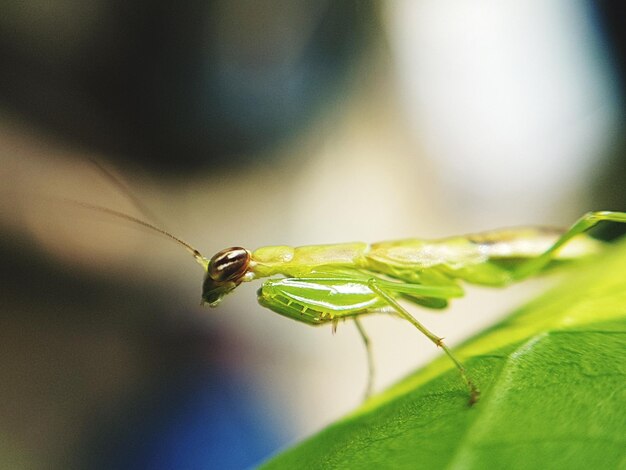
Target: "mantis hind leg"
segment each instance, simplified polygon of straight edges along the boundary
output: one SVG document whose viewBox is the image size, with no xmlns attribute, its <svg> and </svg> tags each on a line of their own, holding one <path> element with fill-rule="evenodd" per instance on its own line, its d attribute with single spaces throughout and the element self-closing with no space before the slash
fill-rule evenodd
<svg viewBox="0 0 626 470">
<path fill-rule="evenodd" d="M 371 395 L 372 391 L 375 372 L 371 347 L 370 340 L 358 318 L 354 318 L 355 325 L 363 341 L 366 351 L 367 355 L 368 373 L 368 378 L 366 388 L 364 395 L 364 400 L 367 400 Z"/>
<path fill-rule="evenodd" d="M 539 256 L 520 265 L 512 274 L 513 280 L 520 280 L 531 276 L 540 272 L 553 258 L 560 248 L 576 236 L 588 230 L 603 221 L 608 221 L 622 223 L 626 223 L 626 213 L 622 212 L 598 211 L 600 212 L 589 212 L 584 215 L 552 245 L 549 249 Z"/>
<path fill-rule="evenodd" d="M 426 328 L 405 309 L 390 295 L 381 287 L 379 282 L 375 279 L 369 279 L 368 284 L 369 288 L 374 292 L 382 299 L 386 301 L 396 312 L 400 316 L 408 321 L 420 331 L 438 347 L 441 347 L 457 368 L 470 393 L 470 398 L 469 402 L 470 406 L 477 402 L 481 392 L 469 377 L 463 365 L 453 354 L 443 341 L 443 338 L 436 335 Z"/>
</svg>

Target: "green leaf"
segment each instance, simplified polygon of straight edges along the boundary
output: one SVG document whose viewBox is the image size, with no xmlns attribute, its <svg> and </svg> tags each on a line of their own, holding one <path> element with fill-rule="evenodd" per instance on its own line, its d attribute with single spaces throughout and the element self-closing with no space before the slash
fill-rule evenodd
<svg viewBox="0 0 626 470">
<path fill-rule="evenodd" d="M 351 415 L 330 426 L 311 438 L 265 463 L 265 469 L 320 468 L 408 468 L 412 469 L 557 468 L 626 468 L 626 242 L 607 249 L 605 254 L 574 267 L 560 286 L 527 305 L 503 322 L 471 339 L 456 350 L 482 391 L 481 400 L 472 407 L 468 406 L 468 394 L 455 370 L 445 358 L 440 358 L 369 401 Z"/>
</svg>

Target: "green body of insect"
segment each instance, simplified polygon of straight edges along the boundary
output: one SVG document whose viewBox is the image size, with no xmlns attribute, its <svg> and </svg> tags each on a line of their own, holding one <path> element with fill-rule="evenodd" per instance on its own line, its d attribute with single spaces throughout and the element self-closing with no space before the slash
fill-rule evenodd
<svg viewBox="0 0 626 470">
<path fill-rule="evenodd" d="M 358 320 L 359 315 L 382 312 L 392 313 L 408 320 L 438 346 L 442 347 L 458 368 L 470 391 L 471 404 L 478 399 L 478 389 L 468 376 L 463 367 L 439 337 L 429 331 L 396 301 L 402 299 L 430 308 L 444 308 L 450 298 L 461 297 L 465 294 L 458 281 L 488 286 L 501 287 L 540 273 L 554 265 L 597 253 L 603 249 L 603 243 L 588 236 L 584 232 L 601 221 L 626 222 L 626 212 L 589 212 L 568 230 L 533 228 L 510 229 L 436 240 L 410 239 L 372 244 L 354 243 L 297 247 L 279 246 L 264 247 L 251 252 L 243 248 L 235 247 L 222 250 L 209 260 L 199 259 L 207 271 L 203 287 L 203 301 L 215 308 L 224 296 L 242 282 L 266 277 L 281 276 L 267 279 L 258 291 L 258 300 L 261 305 L 289 318 L 311 325 L 336 324 L 341 319 L 354 319 L 367 347 L 369 342 Z M 370 362 L 370 379 L 367 394 L 371 387 L 371 354 L 368 347 Z"/>
<path fill-rule="evenodd" d="M 406 300 L 425 307 L 438 309 L 446 307 L 449 299 L 463 296 L 464 292 L 458 281 L 481 285 L 500 287 L 542 273 L 553 265 L 595 254 L 602 250 L 605 244 L 583 233 L 602 221 L 626 223 L 626 212 L 588 212 L 567 230 L 536 228 L 509 229 L 435 240 L 411 239 L 371 244 L 358 242 L 353 243 L 296 247 L 280 246 L 263 247 L 252 252 L 242 247 L 227 248 L 208 259 L 186 242 L 147 222 L 107 208 L 84 203 L 74 203 L 131 221 L 167 236 L 186 248 L 206 271 L 202 293 L 203 302 L 214 308 L 225 296 L 243 282 L 268 277 L 258 291 L 258 300 L 261 305 L 289 318 L 311 325 L 332 324 L 334 329 L 340 319 L 352 319 L 365 343 L 369 362 L 369 378 L 366 395 L 371 391 L 373 374 L 372 357 L 368 339 L 359 320 L 361 315 L 380 312 L 394 314 L 408 321 L 445 352 L 457 367 L 470 392 L 470 404 L 478 400 L 479 392 L 462 365 L 439 337 L 424 327 L 397 300 Z"/>
<path fill-rule="evenodd" d="M 379 243 L 371 245 L 363 243 L 297 247 L 265 247 L 252 252 L 248 270 L 255 278 L 282 275 L 287 277 L 265 281 L 259 293 L 259 301 L 265 306 L 300 321 L 318 324 L 390 306 L 367 286 L 372 278 L 392 296 L 400 296 L 426 307 L 441 308 L 447 306 L 447 299 L 464 296 L 458 280 L 480 285 L 503 286 L 513 281 L 515 269 L 525 260 L 539 255 L 547 250 L 559 237 L 554 230 L 536 229 L 522 229 L 493 232 L 471 236 L 430 241 L 415 239 Z M 555 258 L 563 260 L 597 252 L 601 247 L 601 243 L 582 234 Z M 385 279 L 392 279 L 400 282 L 390 282 Z"/>
</svg>

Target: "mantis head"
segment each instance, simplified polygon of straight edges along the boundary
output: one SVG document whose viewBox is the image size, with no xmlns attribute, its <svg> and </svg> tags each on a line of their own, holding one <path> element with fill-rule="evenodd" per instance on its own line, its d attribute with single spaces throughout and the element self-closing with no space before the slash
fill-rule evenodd
<svg viewBox="0 0 626 470">
<path fill-rule="evenodd" d="M 242 282 L 250 264 L 251 256 L 249 251 L 240 247 L 232 247 L 220 251 L 211 258 L 208 263 L 206 276 L 203 284 L 202 297 L 203 302 L 207 303 L 211 307 L 215 307 L 220 303 L 224 296 L 234 289 Z"/>
<path fill-rule="evenodd" d="M 183 240 L 151 223 L 130 215 L 102 206 L 76 201 L 66 200 L 66 202 L 128 221 L 146 228 L 162 235 L 177 243 L 189 252 L 202 267 L 206 269 L 206 276 L 203 284 L 202 301 L 212 307 L 217 306 L 225 295 L 238 286 L 244 279 L 250 267 L 252 255 L 248 250 L 240 247 L 233 247 L 225 249 L 217 253 L 209 260 L 191 245 Z"/>
</svg>

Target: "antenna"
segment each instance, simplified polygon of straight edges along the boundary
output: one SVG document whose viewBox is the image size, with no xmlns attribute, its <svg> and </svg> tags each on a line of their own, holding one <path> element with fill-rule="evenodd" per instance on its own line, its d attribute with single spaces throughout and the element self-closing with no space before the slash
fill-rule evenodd
<svg viewBox="0 0 626 470">
<path fill-rule="evenodd" d="M 143 216 L 152 222 L 162 226 L 166 226 L 160 218 L 156 217 L 155 213 L 138 197 L 133 192 L 128 185 L 123 182 L 120 177 L 115 175 L 112 171 L 107 168 L 95 158 L 87 157 L 86 159 L 111 183 L 113 184 L 122 195 L 128 199 Z"/>
<path fill-rule="evenodd" d="M 180 245 L 193 255 L 195 259 L 203 268 L 207 269 L 208 261 L 201 253 L 190 244 L 168 232 L 150 223 L 136 217 L 102 206 L 70 199 L 62 199 L 64 202 L 113 216 L 142 226 L 167 237 Z"/>
</svg>

